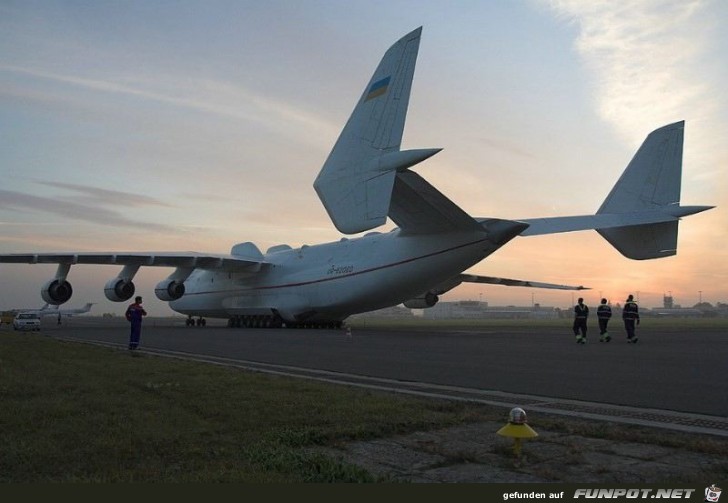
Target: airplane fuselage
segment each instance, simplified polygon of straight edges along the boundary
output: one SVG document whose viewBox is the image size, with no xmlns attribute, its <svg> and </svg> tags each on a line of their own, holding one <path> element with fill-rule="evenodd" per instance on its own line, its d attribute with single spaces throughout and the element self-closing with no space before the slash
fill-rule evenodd
<svg viewBox="0 0 728 503">
<path fill-rule="evenodd" d="M 397 229 L 388 233 L 371 233 L 363 237 L 292 249 L 276 249 L 266 254 L 264 267 L 257 272 L 239 273 L 196 270 L 185 282 L 186 291 L 183 297 L 169 304 L 176 311 L 188 315 L 223 318 L 241 315 L 278 315 L 284 320 L 328 321 L 341 320 L 350 315 L 390 306 L 417 297 L 436 285 L 449 279 L 493 253 L 500 245 L 490 241 L 486 232 L 465 232 L 434 235 L 403 235 Z"/>
</svg>

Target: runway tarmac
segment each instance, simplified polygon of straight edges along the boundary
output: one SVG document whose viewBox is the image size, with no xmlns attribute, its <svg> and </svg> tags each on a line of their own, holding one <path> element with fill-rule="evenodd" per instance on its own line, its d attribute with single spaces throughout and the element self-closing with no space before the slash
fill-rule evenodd
<svg viewBox="0 0 728 503">
<path fill-rule="evenodd" d="M 585 346 L 575 344 L 567 321 L 563 328 L 529 326 L 459 330 L 408 330 L 354 329 L 349 336 L 345 330 L 266 329 L 229 329 L 223 326 L 185 327 L 161 320 L 144 324 L 141 346 L 146 350 L 179 352 L 244 364 L 261 364 L 270 369 L 292 368 L 334 380 L 340 373 L 354 380 L 379 383 L 406 388 L 436 390 L 436 394 L 463 390 L 462 395 L 504 397 L 503 402 L 512 403 L 514 399 L 510 394 L 527 395 L 535 401 L 531 408 L 558 399 L 576 411 L 592 405 L 618 405 L 616 416 L 628 414 L 631 409 L 656 409 L 647 416 L 658 416 L 660 410 L 714 416 L 715 426 L 728 431 L 728 336 L 723 329 L 650 328 L 643 322 L 639 344 L 627 344 L 623 332 L 614 329 L 612 343 L 600 343 L 593 333 Z M 98 318 L 76 318 L 59 327 L 45 321 L 42 333 L 52 336 L 102 342 L 125 347 L 128 337 L 128 326 L 119 320 L 105 322 Z M 699 418 L 702 424 L 711 423 L 711 418 Z"/>
</svg>

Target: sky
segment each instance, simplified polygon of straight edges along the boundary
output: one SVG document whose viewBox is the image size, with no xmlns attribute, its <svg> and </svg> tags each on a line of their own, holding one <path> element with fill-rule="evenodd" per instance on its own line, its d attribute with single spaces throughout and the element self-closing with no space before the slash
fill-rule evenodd
<svg viewBox="0 0 728 503">
<path fill-rule="evenodd" d="M 685 307 L 702 302 L 728 302 L 728 146 L 728 123 L 727 2 L 702 0 L 629 0 L 618 2 L 577 0 L 469 1 L 400 0 L 144 1 L 0 1 L 0 253 L 80 251 L 187 251 L 227 253 L 235 243 L 252 241 L 262 250 L 280 243 L 297 246 L 338 240 L 342 235 L 333 227 L 311 184 L 385 50 L 401 36 L 422 25 L 423 31 L 402 149 L 441 147 L 445 150 L 413 169 L 473 216 L 514 219 L 594 213 L 649 132 L 668 123 L 686 120 L 681 203 L 717 207 L 681 221 L 677 256 L 651 261 L 629 261 L 593 231 L 516 239 L 467 271 L 475 274 L 590 286 L 581 296 L 595 306 L 603 295 L 616 304 L 632 292 L 645 307 L 661 306 L 665 293 Z M 464 284 L 443 296 L 443 300 L 482 300 L 494 305 L 573 305 L 573 292 Z M 0 309 L 41 306 L 40 287 L 55 273 L 55 265 L 0 265 Z M 117 266 L 74 266 L 68 278 L 75 290 L 69 308 L 95 301 L 94 312 L 122 312 L 125 306 L 106 301 L 102 286 L 119 272 Z M 172 312 L 153 296 L 153 286 L 172 270 L 146 267 L 135 277 L 138 292 L 154 315 Z"/>
</svg>

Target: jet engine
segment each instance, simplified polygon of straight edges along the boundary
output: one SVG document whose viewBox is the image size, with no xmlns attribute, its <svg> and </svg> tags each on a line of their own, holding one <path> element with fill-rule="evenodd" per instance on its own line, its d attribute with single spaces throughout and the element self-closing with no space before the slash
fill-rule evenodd
<svg viewBox="0 0 728 503">
<path fill-rule="evenodd" d="M 127 280 L 117 277 L 108 281 L 105 286 L 104 291 L 106 298 L 114 302 L 122 302 L 131 298 L 135 292 L 135 286 L 131 280 Z"/>
<path fill-rule="evenodd" d="M 433 307 L 439 300 L 439 297 L 435 294 L 431 292 L 428 292 L 421 297 L 417 297 L 404 302 L 404 306 L 411 309 L 421 309 Z"/>
<path fill-rule="evenodd" d="M 41 294 L 42 297 L 45 302 L 52 305 L 60 305 L 66 302 L 71 298 L 73 291 L 71 284 L 64 279 L 55 278 L 50 280 L 42 287 Z"/>
<path fill-rule="evenodd" d="M 182 281 L 171 280 L 167 278 L 156 285 L 155 290 L 155 294 L 157 298 L 163 301 L 172 301 L 181 298 L 185 292 L 185 287 Z"/>
</svg>

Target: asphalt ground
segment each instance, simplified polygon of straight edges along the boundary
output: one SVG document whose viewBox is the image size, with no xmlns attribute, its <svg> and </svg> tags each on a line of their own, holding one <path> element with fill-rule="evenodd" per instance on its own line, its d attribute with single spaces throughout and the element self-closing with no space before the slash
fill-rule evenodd
<svg viewBox="0 0 728 503">
<path fill-rule="evenodd" d="M 699 414 L 725 419 L 728 415 L 728 338 L 724 328 L 690 328 L 689 322 L 657 329 L 644 322 L 638 328 L 639 344 L 628 344 L 619 324 L 613 325 L 611 343 L 599 343 L 597 334 L 591 333 L 585 346 L 576 344 L 567 320 L 562 327 L 533 325 L 461 329 L 353 329 L 350 333 L 344 330 L 282 329 L 232 329 L 219 325 L 190 328 L 176 320 L 146 320 L 142 332 L 141 347 L 146 350 L 156 350 L 220 358 L 226 361 L 252 362 L 329 372 L 329 376 L 340 374 L 378 378 L 382 382 L 414 385 L 424 383 L 440 386 L 442 390 L 462 388 L 587 402 Z M 44 320 L 42 333 L 54 337 L 103 342 L 124 347 L 128 340 L 129 327 L 124 321 L 78 316 L 57 327 L 52 320 Z"/>
</svg>

